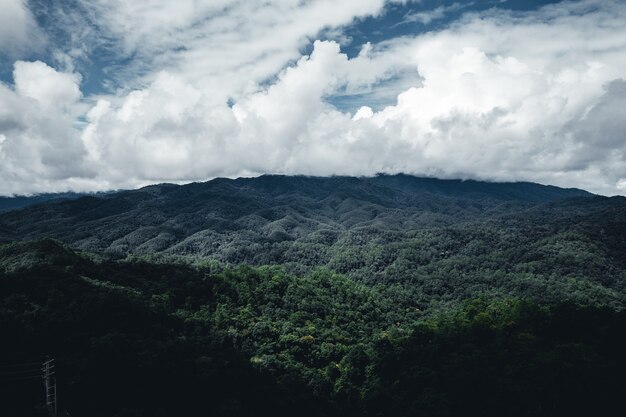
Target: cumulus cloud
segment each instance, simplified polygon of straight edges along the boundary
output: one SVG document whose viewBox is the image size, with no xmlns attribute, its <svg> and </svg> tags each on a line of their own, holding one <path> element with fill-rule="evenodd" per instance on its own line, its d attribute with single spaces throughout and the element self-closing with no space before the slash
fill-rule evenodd
<svg viewBox="0 0 626 417">
<path fill-rule="evenodd" d="M 86 152 L 80 137 L 80 131 L 74 127 L 74 119 L 80 112 L 78 101 L 80 95 L 77 83 L 78 75 L 60 73 L 41 62 L 27 62 L 17 61 L 14 70 L 15 87 L 11 88 L 0 83 L 0 179 L 0 194 L 26 193 L 65 189 L 81 184 L 88 178 L 94 175 L 83 162 Z"/>
<path fill-rule="evenodd" d="M 65 111 L 80 99 L 81 93 L 79 88 L 80 78 L 78 74 L 58 72 L 41 61 L 31 62 L 17 61 L 14 65 L 14 81 L 16 93 L 23 97 L 28 97 L 36 100 L 38 104 L 48 109 L 53 109 Z"/>
<path fill-rule="evenodd" d="M 143 6 L 156 22 L 122 43 L 129 52 L 145 42 L 148 50 L 165 50 L 167 66 L 155 55 L 150 62 L 160 69 L 135 90 L 94 98 L 80 98 L 77 75 L 55 71 L 41 63 L 21 63 L 15 67 L 15 86 L 0 91 L 20 106 L 24 115 L 8 106 L 0 114 L 0 158 L 10 154 L 15 162 L 22 151 L 39 169 L 23 172 L 3 167 L 0 173 L 7 180 L 1 193 L 21 188 L 40 192 L 46 187 L 99 189 L 136 186 L 153 182 L 205 180 L 217 176 L 233 176 L 272 173 L 327 175 L 335 174 L 368 175 L 381 172 L 499 180 L 525 180 L 580 187 L 604 194 L 626 193 L 626 113 L 626 3 L 601 1 L 564 2 L 527 13 L 496 11 L 467 15 L 444 30 L 365 45 L 359 55 L 349 59 L 335 42 L 315 42 L 311 54 L 291 61 L 299 39 L 327 25 L 339 25 L 359 14 L 347 6 L 338 7 L 338 17 L 327 18 L 316 12 L 316 2 L 272 2 L 272 7 L 283 7 L 287 27 L 268 34 L 251 27 L 250 18 L 241 16 L 242 34 L 231 28 L 229 19 L 197 24 L 201 35 L 188 28 L 191 11 L 169 21 L 163 15 L 177 12 L 156 0 Z M 379 110 L 373 104 L 348 113 L 329 104 L 337 95 L 374 93 L 381 84 L 410 69 L 415 75 L 415 82 L 398 95 L 395 103 Z M 40 147 L 47 143 L 38 127 L 48 122 L 35 118 L 25 102 L 40 113 L 52 102 L 66 103 L 50 109 L 46 116 L 58 125 L 57 147 L 73 155 L 65 165 L 44 161 Z M 308 10 L 317 23 L 307 28 L 293 28 L 301 10 Z M 240 3 L 211 3 L 211 7 L 223 8 L 220 16 L 235 16 Z M 122 33 L 136 22 L 132 17 L 110 25 L 109 31 Z M 84 113 L 84 125 L 74 123 L 81 104 L 92 101 L 92 107 Z M 172 40 L 149 40 L 159 23 Z M 240 43 L 239 36 L 259 36 L 251 48 Z M 375 14 L 380 3 L 371 1 L 366 12 Z M 28 177 L 43 179 L 30 188 L 25 186 Z M 34 119 L 18 125 L 14 122 L 26 114 Z M 174 46 L 180 42 L 190 47 L 180 50 Z M 49 85 L 40 79 L 57 79 Z"/>
</svg>

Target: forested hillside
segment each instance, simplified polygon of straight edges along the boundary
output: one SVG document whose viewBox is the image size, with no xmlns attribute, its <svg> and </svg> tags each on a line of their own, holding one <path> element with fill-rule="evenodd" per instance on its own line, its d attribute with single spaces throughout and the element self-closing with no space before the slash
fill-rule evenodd
<svg viewBox="0 0 626 417">
<path fill-rule="evenodd" d="M 86 196 L 77 200 L 37 206 L 0 216 L 0 239 L 7 241 L 45 236 L 57 238 L 79 249 L 114 254 L 165 252 L 175 254 L 195 254 L 214 257 L 222 261 L 264 263 L 276 260 L 267 258 L 274 248 L 280 252 L 295 244 L 317 251 L 320 245 L 329 246 L 341 239 L 347 230 L 366 231 L 376 234 L 388 231 L 403 232 L 494 218 L 563 199 L 591 195 L 581 190 L 560 188 L 528 183 L 487 183 L 468 181 L 426 179 L 403 175 L 381 176 L 370 178 L 336 177 L 331 178 L 268 176 L 233 180 L 223 179 L 181 186 L 165 184 L 105 195 Z M 553 208 L 552 212 L 560 215 L 564 208 Z"/>
<path fill-rule="evenodd" d="M 322 265 L 360 283 L 382 286 L 390 292 L 400 285 L 421 308 L 485 293 L 496 295 L 523 295 L 539 301 L 585 300 L 594 303 L 614 304 L 624 301 L 626 199 L 600 197 L 581 191 L 524 183 L 492 183 L 428 179 L 400 175 L 369 178 L 325 178 L 269 176 L 234 180 L 221 179 L 182 186 L 158 185 L 136 190 L 38 206 L 0 215 L 0 238 L 6 242 L 52 237 L 76 249 L 121 259 L 131 255 L 170 261 L 213 260 L 225 265 L 280 265 L 292 274 L 303 275 Z"/>
<path fill-rule="evenodd" d="M 47 354 L 56 358 L 60 405 L 74 415 L 106 416 L 201 415 L 236 416 L 271 415 L 339 416 L 352 415 L 398 415 L 455 416 L 461 414 L 492 416 L 578 415 L 607 414 L 624 405 L 626 360 L 625 315 L 622 309 L 564 303 L 542 305 L 517 297 L 459 299 L 456 305 L 428 313 L 411 300 L 412 294 L 372 287 L 322 269 L 297 278 L 275 267 L 222 269 L 216 265 L 156 264 L 140 260 L 96 261 L 49 240 L 25 244 L 11 244 L 0 248 L 0 324 L 4 334 L 1 354 L 19 364 Z M 3 382 L 5 415 L 43 415 L 40 380 Z"/>
<path fill-rule="evenodd" d="M 626 198 L 595 196 L 585 192 L 525 183 L 505 184 L 436 180 L 402 176 L 316 178 L 267 176 L 254 179 L 220 180 L 183 186 L 163 185 L 30 207 L 0 215 L 0 328 L 3 335 L 0 387 L 7 395 L 2 416 L 43 416 L 41 379 L 15 380 L 16 364 L 37 363 L 47 355 L 56 358 L 61 409 L 75 416 L 254 416 L 258 415 L 351 416 L 565 416 L 612 415 L 625 406 L 626 338 Z"/>
</svg>

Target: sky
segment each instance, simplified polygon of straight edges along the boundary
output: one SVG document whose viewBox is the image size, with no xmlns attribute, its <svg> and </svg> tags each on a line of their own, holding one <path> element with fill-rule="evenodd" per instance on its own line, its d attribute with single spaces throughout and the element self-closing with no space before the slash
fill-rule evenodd
<svg viewBox="0 0 626 417">
<path fill-rule="evenodd" d="M 526 181 L 580 188 L 604 195 L 626 195 L 626 0 L 535 1 L 531 0 L 176 0 L 0 0 L 0 195 L 127 189 L 160 182 L 184 183 L 222 177 L 254 176 L 263 174 L 312 175 L 369 175 L 400 172 L 422 176 L 500 181 Z"/>
</svg>

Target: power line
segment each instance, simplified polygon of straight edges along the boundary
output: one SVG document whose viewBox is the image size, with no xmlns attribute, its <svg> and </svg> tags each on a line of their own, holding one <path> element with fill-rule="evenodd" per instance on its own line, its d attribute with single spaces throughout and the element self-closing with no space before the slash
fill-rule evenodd
<svg viewBox="0 0 626 417">
<path fill-rule="evenodd" d="M 0 376 L 6 375 L 17 374 L 21 374 L 35 372 L 40 373 L 41 369 L 42 368 L 33 368 L 29 369 L 14 370 L 6 371 L 0 371 Z"/>
<path fill-rule="evenodd" d="M 57 396 L 57 388 L 55 366 L 55 359 L 47 357 L 43 362 L 25 362 L 0 364 L 0 384 L 12 383 L 22 381 L 39 380 L 43 379 L 45 391 L 45 403 L 50 417 L 57 417 L 58 413 Z"/>
<path fill-rule="evenodd" d="M 18 363 L 4 364 L 0 364 L 0 370 L 4 368 L 15 368 L 40 366 L 42 362 L 27 362 L 25 363 Z"/>
<path fill-rule="evenodd" d="M 40 379 L 41 377 L 41 375 L 36 375 L 34 376 L 30 376 L 13 378 L 9 379 L 0 379 L 0 383 L 9 382 L 20 381 L 25 380 L 36 379 Z"/>
</svg>

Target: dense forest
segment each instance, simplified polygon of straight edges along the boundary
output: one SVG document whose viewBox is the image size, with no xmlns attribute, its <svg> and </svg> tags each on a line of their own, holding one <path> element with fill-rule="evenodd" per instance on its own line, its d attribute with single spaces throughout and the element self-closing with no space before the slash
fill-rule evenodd
<svg viewBox="0 0 626 417">
<path fill-rule="evenodd" d="M 0 373 L 3 416 L 46 416 L 41 378 L 16 378 L 48 357 L 55 358 L 60 410 L 75 416 L 459 416 L 544 416 L 613 415 L 626 407 L 626 199 L 595 196 L 585 192 L 526 183 L 500 184 L 424 179 L 407 176 L 381 176 L 370 178 L 261 177 L 256 179 L 220 180 L 184 186 L 167 185 L 35 205 L 0 215 L 0 330 L 2 334 Z"/>
</svg>

